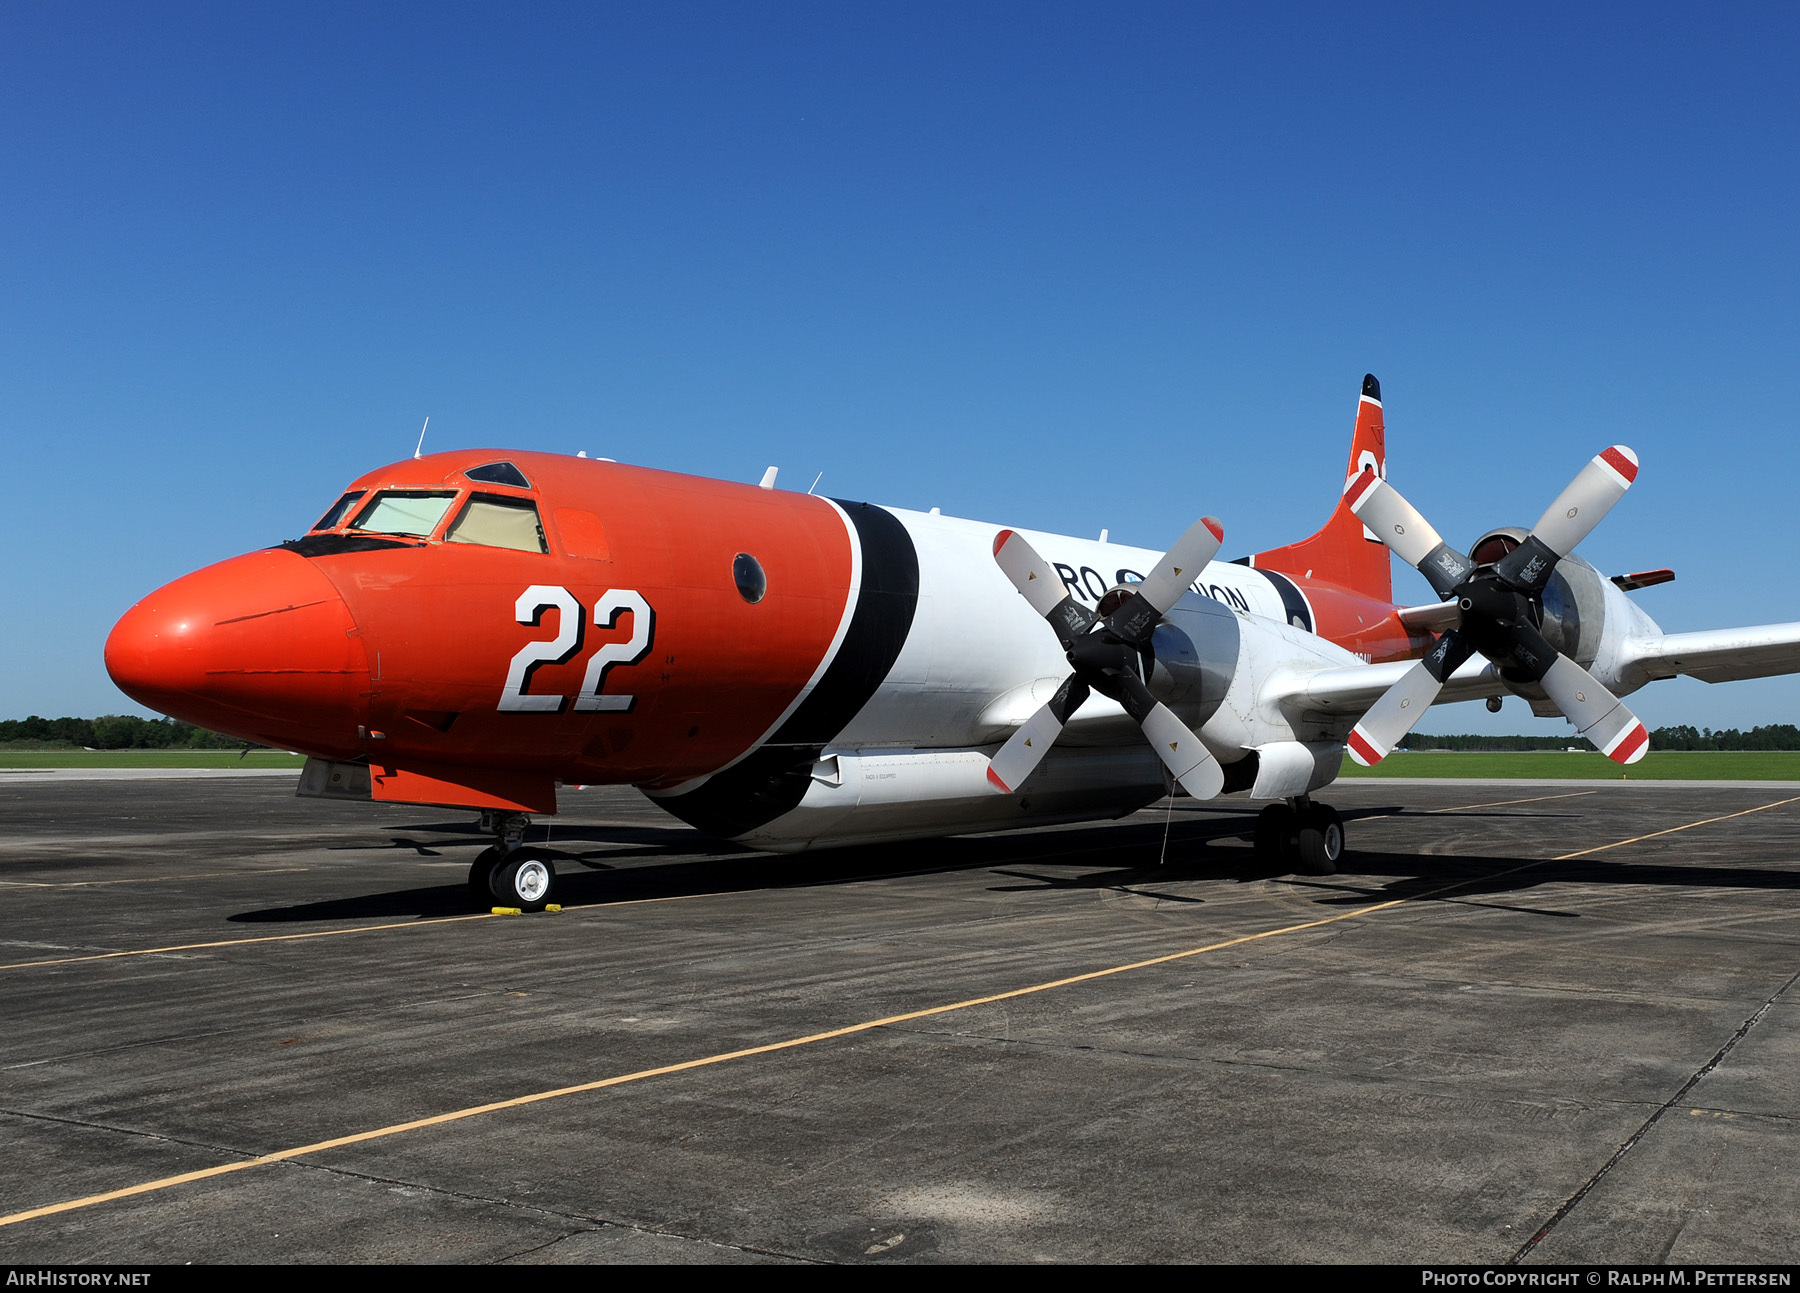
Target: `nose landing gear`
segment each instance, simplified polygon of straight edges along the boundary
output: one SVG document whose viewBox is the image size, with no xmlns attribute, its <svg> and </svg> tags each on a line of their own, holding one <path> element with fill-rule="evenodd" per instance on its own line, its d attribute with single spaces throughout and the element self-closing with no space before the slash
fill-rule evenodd
<svg viewBox="0 0 1800 1293">
<path fill-rule="evenodd" d="M 1266 865 L 1307 875 L 1321 876 L 1334 874 L 1344 851 L 1345 835 L 1342 816 L 1329 805 L 1315 803 L 1305 795 L 1292 800 L 1269 805 L 1258 817 L 1254 838 L 1254 850 L 1258 861 Z"/>
<path fill-rule="evenodd" d="M 468 890 L 472 904 L 480 911 L 502 906 L 528 912 L 542 911 L 553 900 L 556 888 L 556 872 L 551 854 L 545 849 L 523 846 L 523 836 L 530 817 L 522 813 L 483 809 L 479 826 L 494 835 L 497 842 L 476 856 L 468 875 Z"/>
</svg>

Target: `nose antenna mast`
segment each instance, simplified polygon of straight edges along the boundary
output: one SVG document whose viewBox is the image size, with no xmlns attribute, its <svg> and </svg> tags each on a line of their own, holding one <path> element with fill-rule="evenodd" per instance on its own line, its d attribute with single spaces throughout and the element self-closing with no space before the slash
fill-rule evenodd
<svg viewBox="0 0 1800 1293">
<path fill-rule="evenodd" d="M 429 424 L 429 416 L 427 416 L 422 427 L 414 455 L 415 460 L 421 458 L 423 441 L 426 430 Z"/>
</svg>

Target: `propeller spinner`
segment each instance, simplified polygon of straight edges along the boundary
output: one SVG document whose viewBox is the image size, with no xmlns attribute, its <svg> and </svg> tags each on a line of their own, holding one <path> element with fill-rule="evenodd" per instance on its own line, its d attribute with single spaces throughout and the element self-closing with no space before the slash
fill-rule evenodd
<svg viewBox="0 0 1800 1293">
<path fill-rule="evenodd" d="M 1574 660 L 1552 648 L 1539 631 L 1542 594 L 1558 561 L 1586 537 L 1634 482 L 1639 461 L 1629 448 L 1616 444 L 1596 455 L 1549 507 L 1523 542 L 1492 565 L 1478 565 L 1448 546 L 1418 511 L 1373 471 L 1364 470 L 1345 490 L 1351 510 L 1394 552 L 1421 571 L 1441 597 L 1457 601 L 1460 622 L 1439 637 L 1430 651 L 1370 708 L 1348 738 L 1349 753 L 1363 767 L 1379 763 L 1423 715 L 1451 674 L 1476 652 L 1540 687 L 1578 731 L 1616 762 L 1630 765 L 1647 753 L 1648 733 L 1636 716 Z"/>
<path fill-rule="evenodd" d="M 994 541 L 994 558 L 1010 580 L 1056 634 L 1073 669 L 1052 698 L 1016 731 L 989 762 L 988 779 L 1002 793 L 1012 793 L 1038 765 L 1076 710 L 1094 690 L 1119 702 L 1138 724 L 1173 777 L 1196 799 L 1212 799 L 1223 788 L 1223 770 L 1199 738 L 1144 685 L 1143 658 L 1159 620 L 1180 598 L 1195 575 L 1216 555 L 1222 541 L 1222 526 L 1216 518 L 1204 517 L 1190 528 L 1123 602 L 1103 618 L 1071 599 L 1054 570 L 1023 537 L 1011 530 L 1001 531 Z"/>
</svg>

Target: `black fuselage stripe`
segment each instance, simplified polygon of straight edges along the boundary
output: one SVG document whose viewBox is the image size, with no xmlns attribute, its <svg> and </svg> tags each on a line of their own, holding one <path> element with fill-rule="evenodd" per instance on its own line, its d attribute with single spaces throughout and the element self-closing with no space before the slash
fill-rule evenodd
<svg viewBox="0 0 1800 1293">
<path fill-rule="evenodd" d="M 857 604 L 844 639 L 811 692 L 763 746 L 686 794 L 656 799 L 657 804 L 701 830 L 733 838 L 765 824 L 798 806 L 810 783 L 812 766 L 825 746 L 840 734 L 886 679 L 905 644 L 916 610 L 919 586 L 919 562 L 911 537 L 894 514 L 873 505 L 836 500 L 856 529 L 863 562 Z"/>
<path fill-rule="evenodd" d="M 1284 608 L 1286 621 L 1291 625 L 1296 625 L 1309 633 L 1314 631 L 1314 622 L 1310 607 L 1300 590 L 1288 577 L 1274 570 L 1261 569 L 1257 572 L 1270 582 L 1280 597 Z"/>
<path fill-rule="evenodd" d="M 770 739 L 770 744 L 826 744 L 835 739 L 882 685 L 904 646 L 916 609 L 919 587 L 919 564 L 912 539 L 898 519 L 883 508 L 837 500 L 857 529 L 862 555 L 861 584 L 857 606 L 841 647 L 812 692 Z"/>
</svg>

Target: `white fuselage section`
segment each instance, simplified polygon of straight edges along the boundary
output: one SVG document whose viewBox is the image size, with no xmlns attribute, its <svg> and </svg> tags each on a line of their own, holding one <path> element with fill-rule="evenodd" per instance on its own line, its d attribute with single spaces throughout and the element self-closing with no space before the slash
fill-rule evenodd
<svg viewBox="0 0 1800 1293">
<path fill-rule="evenodd" d="M 1071 670 L 1054 632 L 1012 586 L 991 555 L 999 525 L 889 508 L 911 535 L 919 563 L 919 593 L 909 636 L 885 681 L 819 760 L 800 806 L 740 838 L 747 844 L 783 850 L 1122 815 L 1168 793 L 1163 767 L 1137 727 L 1117 703 L 1095 693 L 1074 716 L 1052 752 L 1015 795 L 1000 795 L 986 780 L 987 759 L 1015 728 L 1050 697 Z M 1149 683 L 1158 696 L 1195 729 L 1222 764 L 1235 765 L 1254 752 L 1265 755 L 1252 791 L 1257 798 L 1300 794 L 1332 779 L 1348 720 L 1319 714 L 1311 725 L 1261 703 L 1260 684 L 1279 669 L 1318 669 L 1359 664 L 1359 657 L 1294 625 L 1282 592 L 1269 575 L 1245 566 L 1213 561 L 1163 623 L 1214 656 L 1219 692 L 1188 686 L 1159 667 Z M 1134 582 L 1163 555 L 1152 550 L 1020 530 L 1045 559 L 1057 565 L 1070 594 L 1091 609 L 1115 583 Z"/>
</svg>

